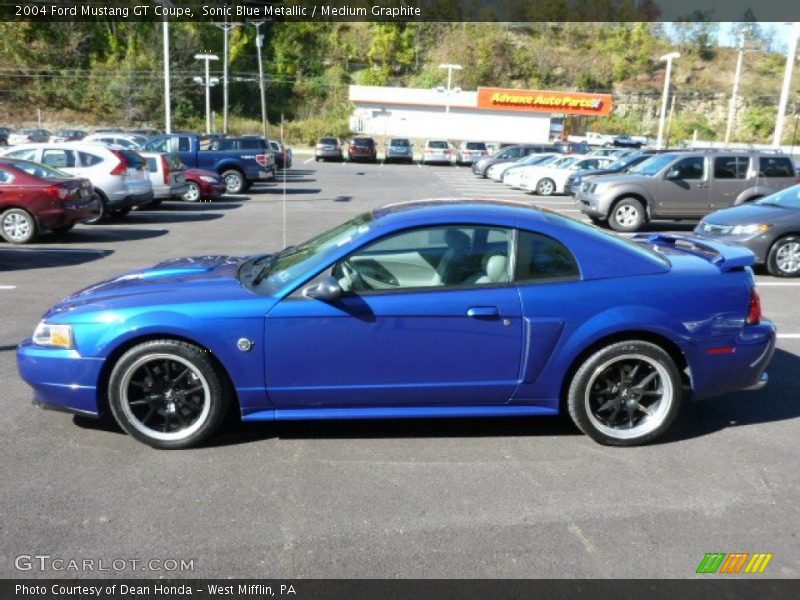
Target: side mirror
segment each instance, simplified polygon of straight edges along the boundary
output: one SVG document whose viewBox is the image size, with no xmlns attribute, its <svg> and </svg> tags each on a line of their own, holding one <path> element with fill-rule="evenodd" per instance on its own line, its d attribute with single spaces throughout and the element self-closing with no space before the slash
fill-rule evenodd
<svg viewBox="0 0 800 600">
<path fill-rule="evenodd" d="M 681 178 L 679 169 L 672 169 L 667 172 L 666 177 L 666 178 L 671 180 L 674 179 L 679 179 Z"/>
<path fill-rule="evenodd" d="M 325 278 L 318 283 L 305 288 L 302 293 L 304 297 L 330 302 L 337 300 L 341 297 L 342 290 L 337 279 L 331 276 Z"/>
</svg>

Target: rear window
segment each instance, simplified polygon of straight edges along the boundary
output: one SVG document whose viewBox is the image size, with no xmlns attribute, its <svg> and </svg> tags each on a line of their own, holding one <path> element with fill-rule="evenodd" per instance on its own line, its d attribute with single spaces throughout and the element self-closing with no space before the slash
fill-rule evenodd
<svg viewBox="0 0 800 600">
<path fill-rule="evenodd" d="M 467 142 L 466 145 L 466 149 L 471 150 L 478 150 L 482 151 L 486 150 L 486 144 L 482 142 Z"/>
<path fill-rule="evenodd" d="M 407 139 L 392 139 L 390 142 L 390 146 L 407 147 L 411 144 L 410 143 Z"/>
<path fill-rule="evenodd" d="M 428 147 L 430 148 L 441 149 L 446 149 L 449 147 L 447 142 L 445 141 L 429 141 L 428 143 Z"/>
<path fill-rule="evenodd" d="M 764 177 L 786 177 L 793 178 L 795 175 L 791 160 L 787 157 L 767 157 L 763 156 L 759 158 L 759 176 Z"/>
<path fill-rule="evenodd" d="M 142 168 L 146 164 L 144 158 L 136 152 L 129 150 L 122 149 L 113 151 L 123 156 L 129 164 L 131 168 L 138 169 Z"/>
<path fill-rule="evenodd" d="M 354 145 L 364 147 L 370 147 L 374 145 L 374 141 L 371 139 L 361 138 L 357 138 L 353 140 Z"/>
<path fill-rule="evenodd" d="M 324 144 L 336 145 L 337 143 L 337 139 L 335 138 L 325 137 L 327 138 L 321 138 L 319 143 Z"/>
</svg>

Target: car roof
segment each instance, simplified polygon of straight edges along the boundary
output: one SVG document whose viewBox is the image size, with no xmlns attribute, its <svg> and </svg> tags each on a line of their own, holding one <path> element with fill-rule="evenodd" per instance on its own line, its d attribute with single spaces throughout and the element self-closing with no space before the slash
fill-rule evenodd
<svg viewBox="0 0 800 600">
<path fill-rule="evenodd" d="M 403 216 L 413 211 L 416 216 L 443 218 L 462 217 L 468 212 L 471 218 L 493 220 L 500 216 L 510 218 L 543 219 L 542 210 L 536 207 L 520 202 L 505 200 L 462 198 L 440 198 L 387 204 L 372 210 L 373 217 L 377 219 L 389 218 L 396 215 Z"/>
</svg>

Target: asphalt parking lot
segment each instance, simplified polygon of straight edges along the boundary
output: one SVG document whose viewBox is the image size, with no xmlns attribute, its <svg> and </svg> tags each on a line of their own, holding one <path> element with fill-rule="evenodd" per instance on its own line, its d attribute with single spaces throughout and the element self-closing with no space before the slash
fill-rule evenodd
<svg viewBox="0 0 800 600">
<path fill-rule="evenodd" d="M 133 212 L 125 219 L 96 226 L 81 226 L 64 236 L 43 236 L 38 243 L 19 248 L 0 243 L 0 454 L 0 577 L 84 576 L 88 573 L 20 571 L 13 566 L 16 555 L 40 553 L 67 559 L 193 559 L 195 570 L 185 573 L 122 571 L 125 576 L 256 577 L 591 577 L 604 578 L 691 577 L 706 552 L 769 552 L 775 554 L 763 577 L 800 577 L 800 471 L 796 455 L 800 433 L 800 283 L 758 275 L 765 314 L 776 321 L 781 335 L 766 388 L 686 405 L 669 434 L 652 446 L 628 449 L 603 448 L 580 434 L 565 418 L 292 423 L 227 426 L 211 445 L 190 451 L 155 451 L 107 425 L 31 407 L 29 390 L 16 373 L 14 346 L 31 333 L 43 312 L 62 297 L 93 282 L 175 256 L 209 254 L 252 254 L 282 248 L 285 197 L 287 244 L 293 244 L 360 212 L 388 202 L 435 197 L 494 197 L 532 201 L 579 218 L 569 197 L 538 199 L 472 175 L 468 168 L 318 163 L 297 155 L 283 194 L 280 182 L 255 187 L 248 194 L 203 204 L 166 203 L 158 210 Z M 656 229 L 673 229 L 675 224 L 657 224 Z"/>
</svg>

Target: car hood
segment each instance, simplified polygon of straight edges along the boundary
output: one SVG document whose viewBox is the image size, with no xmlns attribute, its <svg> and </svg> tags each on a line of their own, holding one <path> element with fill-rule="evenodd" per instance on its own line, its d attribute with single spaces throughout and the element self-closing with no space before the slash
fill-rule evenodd
<svg viewBox="0 0 800 600">
<path fill-rule="evenodd" d="M 762 223 L 773 224 L 786 221 L 793 221 L 800 224 L 800 210 L 755 204 L 745 204 L 717 211 L 704 218 L 704 222 L 720 225 L 753 224 Z"/>
<path fill-rule="evenodd" d="M 621 173 L 621 170 L 617 169 L 582 169 L 576 171 L 574 175 L 576 177 L 581 177 L 605 175 L 616 174 Z"/>
<path fill-rule="evenodd" d="M 96 284 L 79 291 L 58 303 L 44 317 L 50 319 L 69 318 L 86 313 L 106 313 L 110 311 L 195 303 L 207 301 L 214 302 L 254 297 L 255 295 L 240 284 L 237 275 L 239 267 L 252 257 L 200 256 L 167 260 L 152 267 L 127 273 Z"/>
</svg>

